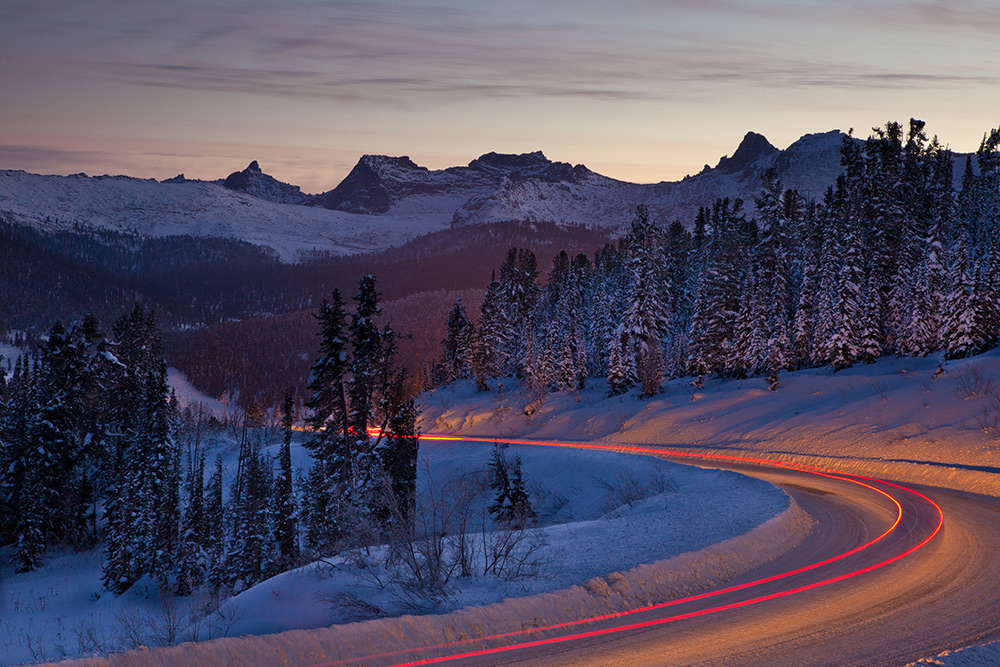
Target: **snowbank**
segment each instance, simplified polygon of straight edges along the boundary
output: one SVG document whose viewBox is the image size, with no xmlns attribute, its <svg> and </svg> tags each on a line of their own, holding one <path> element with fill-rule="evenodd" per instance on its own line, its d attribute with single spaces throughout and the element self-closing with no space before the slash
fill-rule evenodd
<svg viewBox="0 0 1000 667">
<path fill-rule="evenodd" d="M 971 359 L 942 362 L 939 354 L 924 358 L 890 358 L 836 373 L 826 368 L 783 374 L 778 392 L 767 391 L 764 380 L 728 381 L 708 379 L 701 390 L 691 386 L 689 377 L 668 382 L 662 395 L 643 401 L 634 393 L 607 398 L 605 385 L 599 379 L 577 394 L 552 396 L 537 404 L 510 385 L 499 393 L 477 393 L 469 382 L 438 391 L 425 398 L 422 427 L 423 431 L 463 435 L 544 438 L 624 444 L 661 444 L 713 453 L 766 453 L 773 458 L 994 495 L 1000 493 L 1000 377 L 1000 349 Z"/>
<path fill-rule="evenodd" d="M 954 651 L 946 651 L 934 657 L 922 659 L 907 666 L 914 667 L 921 665 L 939 665 L 947 667 L 993 667 L 1000 664 L 1000 642 L 970 647 Z"/>
<path fill-rule="evenodd" d="M 387 653 L 413 645 L 460 641 L 482 635 L 513 631 L 621 611 L 681 597 L 728 581 L 790 550 L 808 534 L 812 520 L 793 503 L 788 509 L 750 532 L 696 552 L 590 580 L 578 586 L 548 594 L 512 599 L 484 607 L 464 609 L 447 615 L 417 616 L 378 620 L 307 631 L 299 630 L 263 637 L 243 637 L 204 643 L 188 643 L 164 649 L 132 651 L 115 656 L 60 663 L 63 667 L 167 667 L 180 664 L 198 664 L 206 667 L 267 664 L 308 665 L 355 656 Z"/>
<path fill-rule="evenodd" d="M 206 639 L 289 631 L 316 632 L 338 645 L 355 645 L 360 652 L 399 643 L 400 627 L 421 628 L 423 640 L 432 643 L 459 632 L 472 633 L 474 628 L 518 627 L 525 616 L 555 622 L 674 598 L 732 578 L 792 547 L 808 530 L 809 522 L 783 492 L 764 482 L 725 471 L 699 470 L 649 457 L 602 452 L 511 446 L 504 451 L 508 459 L 520 455 L 529 492 L 538 513 L 545 545 L 538 554 L 542 569 L 538 577 L 509 581 L 481 575 L 457 580 L 448 599 L 430 609 L 439 616 L 386 619 L 311 631 L 379 614 L 397 617 L 409 609 L 392 589 L 380 589 L 351 562 L 337 556 L 276 576 L 225 602 L 220 611 L 196 627 L 189 623 L 205 600 L 162 601 L 153 587 L 138 587 L 120 599 L 100 589 L 101 552 L 56 556 L 43 568 L 26 576 L 4 571 L 4 605 L 27 599 L 37 601 L 34 607 L 15 610 L 28 613 L 0 615 L 0 655 L 6 655 L 5 664 L 85 654 L 118 646 L 123 624 L 139 624 L 149 646 L 159 642 L 171 613 L 181 619 L 174 622 L 177 637 Z M 419 485 L 439 488 L 445 481 L 485 467 L 492 445 L 482 443 L 422 443 Z M 626 481 L 647 488 L 647 493 L 630 504 L 615 503 L 613 491 Z M 235 466 L 235 444 L 223 438 L 209 441 L 209 459 L 221 453 L 229 468 Z M 215 648 L 183 648 L 184 661 L 206 664 Z M 301 468 L 309 459 L 298 444 L 293 449 L 293 464 Z M 282 650 L 287 636 L 282 633 L 261 644 Z M 273 662 L 263 656 L 257 664 Z"/>
</svg>

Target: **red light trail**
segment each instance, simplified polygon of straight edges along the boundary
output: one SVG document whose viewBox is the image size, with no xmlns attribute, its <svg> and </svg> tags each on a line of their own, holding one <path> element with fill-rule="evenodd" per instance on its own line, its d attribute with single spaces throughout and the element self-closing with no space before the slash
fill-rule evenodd
<svg viewBox="0 0 1000 667">
<path fill-rule="evenodd" d="M 478 442 L 554 447 L 720 461 L 739 464 L 750 464 L 787 469 L 852 483 L 873 491 L 887 498 L 896 507 L 896 517 L 889 528 L 868 542 L 836 556 L 796 569 L 742 584 L 666 602 L 614 613 L 521 630 L 319 664 L 312 667 L 329 667 L 366 660 L 378 660 L 400 655 L 453 648 L 469 644 L 517 637 L 573 627 L 661 609 L 751 588 L 813 570 L 847 558 L 873 546 L 887 537 L 898 528 L 903 518 L 903 506 L 896 498 L 868 482 L 881 484 L 913 495 L 930 504 L 937 511 L 938 521 L 932 532 L 916 545 L 894 556 L 863 568 L 818 581 L 769 594 L 705 609 L 647 621 L 448 655 L 427 658 L 393 665 L 393 667 L 408 667 L 483 656 L 533 647 L 549 645 L 650 627 L 752 605 L 829 585 L 868 573 L 901 560 L 928 544 L 942 529 L 944 517 L 940 506 L 925 495 L 913 489 L 881 479 L 856 475 L 849 475 L 804 464 L 795 464 L 762 458 L 696 453 L 644 446 L 624 445 L 606 445 L 500 438 L 421 435 L 420 439 L 431 441 Z"/>
</svg>

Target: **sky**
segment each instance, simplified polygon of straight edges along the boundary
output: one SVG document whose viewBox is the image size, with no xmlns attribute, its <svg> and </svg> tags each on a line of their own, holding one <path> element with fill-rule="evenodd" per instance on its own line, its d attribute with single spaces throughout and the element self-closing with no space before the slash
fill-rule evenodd
<svg viewBox="0 0 1000 667">
<path fill-rule="evenodd" d="M 489 151 L 516 153 L 542 150 L 550 159 L 579 163 L 607 176 L 638 182 L 676 180 L 733 153 L 746 131 L 758 131 L 781 149 L 807 133 L 853 128 L 861 136 L 890 120 L 924 119 L 928 130 L 956 151 L 974 151 L 985 132 L 1000 125 L 1000 8 L 995 0 L 386 0 L 250 0 L 0 0 L 0 168 L 45 173 L 125 174 L 161 179 L 184 173 L 188 178 L 219 179 L 257 159 L 265 172 L 315 193 L 334 188 L 363 154 L 405 155 L 432 169 L 464 164 Z"/>
</svg>

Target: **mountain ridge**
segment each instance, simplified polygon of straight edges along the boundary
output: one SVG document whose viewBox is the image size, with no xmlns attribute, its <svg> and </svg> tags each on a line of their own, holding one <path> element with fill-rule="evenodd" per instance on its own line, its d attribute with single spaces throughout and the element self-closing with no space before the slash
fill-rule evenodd
<svg viewBox="0 0 1000 667">
<path fill-rule="evenodd" d="M 762 135 L 749 131 L 731 156 L 720 157 L 717 166 L 680 180 L 641 185 L 604 176 L 584 166 L 549 160 L 542 151 L 517 154 L 486 153 L 464 165 L 431 171 L 405 156 L 364 155 L 337 187 L 317 195 L 305 195 L 299 187 L 282 182 L 264 172 L 256 161 L 218 181 L 189 180 L 182 175 L 162 182 L 125 176 L 43 176 L 15 170 L 0 171 L 0 215 L 11 222 L 52 230 L 81 225 L 151 236 L 186 235 L 237 238 L 272 249 L 285 262 L 299 261 L 315 251 L 343 255 L 389 248 L 430 232 L 465 225 L 514 221 L 580 225 L 616 233 L 628 227 L 637 204 L 645 204 L 664 225 L 677 219 L 689 227 L 699 207 L 710 206 L 718 197 L 743 198 L 751 211 L 764 169 L 775 167 L 785 187 L 818 199 L 841 172 L 840 151 L 845 134 L 835 130 L 804 136 L 782 151 L 776 148 Z"/>
</svg>

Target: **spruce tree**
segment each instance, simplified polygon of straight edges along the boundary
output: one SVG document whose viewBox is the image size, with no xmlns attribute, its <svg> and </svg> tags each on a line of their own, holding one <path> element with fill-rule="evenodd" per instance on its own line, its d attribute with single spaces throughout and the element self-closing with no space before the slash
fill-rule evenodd
<svg viewBox="0 0 1000 667">
<path fill-rule="evenodd" d="M 307 421 L 314 433 L 304 444 L 315 456 L 326 463 L 334 481 L 346 481 L 349 477 L 349 467 L 351 460 L 351 448 L 348 435 L 350 430 L 346 390 L 347 375 L 350 365 L 347 342 L 344 331 L 347 317 L 339 290 L 334 290 L 330 301 L 323 300 L 316 318 L 320 326 L 320 357 L 313 366 L 307 386 L 311 394 L 305 405 L 312 411 Z"/>
<path fill-rule="evenodd" d="M 969 268 L 969 252 L 967 234 L 960 234 L 951 252 L 950 290 L 946 304 L 946 317 L 942 333 L 943 342 L 946 350 L 946 358 L 951 359 L 962 358 L 974 355 L 982 351 L 983 342 L 981 334 L 977 327 L 975 289 L 975 284 Z"/>
<path fill-rule="evenodd" d="M 493 278 L 486 289 L 480 311 L 479 327 L 474 337 L 472 360 L 472 371 L 479 391 L 486 391 L 489 380 L 500 376 L 506 365 L 509 333 L 503 320 L 500 301 L 501 283 Z"/>
<path fill-rule="evenodd" d="M 626 303 L 621 323 L 615 333 L 616 340 L 615 345 L 621 354 L 629 357 L 623 377 L 634 367 L 636 377 L 642 380 L 642 396 L 650 396 L 660 391 L 665 375 L 663 361 L 662 343 L 668 318 L 666 310 L 667 293 L 662 234 L 650 218 L 648 210 L 643 206 L 639 206 L 625 242 L 627 256 L 626 263 L 632 278 L 632 288 L 630 297 Z M 609 382 L 613 393 L 617 393 L 620 382 Z"/>
<path fill-rule="evenodd" d="M 291 390 L 286 392 L 283 406 L 282 421 L 283 439 L 278 459 L 278 474 L 275 480 L 274 489 L 275 541 L 277 548 L 277 560 L 276 567 L 280 572 L 289 569 L 297 562 L 299 555 L 296 500 L 293 491 L 291 455 L 290 451 L 294 424 L 294 396 Z"/>
<path fill-rule="evenodd" d="M 442 361 L 443 373 L 441 378 L 442 384 L 447 384 L 459 379 L 464 379 L 471 376 L 472 364 L 473 341 L 475 336 L 474 328 L 459 298 L 449 312 L 447 320 L 447 336 L 442 342 Z"/>
</svg>

